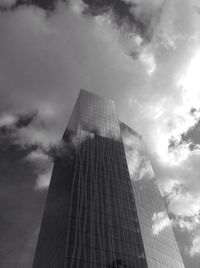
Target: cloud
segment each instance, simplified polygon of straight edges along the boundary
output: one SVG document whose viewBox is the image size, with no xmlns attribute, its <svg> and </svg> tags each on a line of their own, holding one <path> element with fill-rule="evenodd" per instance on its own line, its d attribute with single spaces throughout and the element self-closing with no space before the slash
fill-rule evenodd
<svg viewBox="0 0 200 268">
<path fill-rule="evenodd" d="M 189 251 L 190 256 L 192 257 L 196 255 L 199 255 L 200 253 L 200 235 L 199 235 L 195 237 L 192 242 L 192 245 Z"/>
<path fill-rule="evenodd" d="M 51 177 L 52 169 L 51 167 L 50 169 L 49 169 L 45 172 L 39 175 L 36 180 L 36 184 L 35 189 L 38 190 L 42 191 L 47 189 L 49 185 Z"/>
<path fill-rule="evenodd" d="M 88 6 L 87 12 L 93 16 L 97 16 L 107 14 L 112 14 L 113 22 L 119 26 L 121 30 L 129 33 L 134 32 L 134 34 L 138 35 L 142 38 L 144 43 L 149 43 L 154 35 L 154 30 L 155 26 L 159 21 L 159 19 L 162 7 L 164 1 L 131 1 L 127 0 L 103 1 L 97 1 L 83 0 Z"/>
<path fill-rule="evenodd" d="M 20 145 L 32 145 L 37 144 L 48 148 L 48 146 L 52 143 L 57 144 L 55 143 L 59 142 L 60 137 L 57 136 L 53 131 L 49 133 L 48 129 L 36 125 L 32 125 L 31 127 L 25 128 L 20 129 L 18 133 L 19 137 L 18 142 L 22 144 Z"/>
<path fill-rule="evenodd" d="M 19 8 L 13 13 L 4 13 L 1 19 L 1 24 L 7 28 L 1 33 L 2 39 L 0 51 L 2 60 L 0 68 L 2 77 L 1 82 L 2 88 L 6 89 L 4 96 L 12 100 L 15 98 L 17 109 L 23 102 L 23 109 L 27 109 L 31 106 L 37 108 L 42 106 L 43 102 L 59 103 L 62 109 L 64 105 L 68 112 L 69 110 L 68 106 L 72 107 L 71 98 L 68 102 L 69 94 L 74 101 L 78 90 L 82 87 L 95 89 L 94 83 L 100 84 L 101 77 L 105 77 L 108 70 L 108 76 L 115 76 L 121 72 L 128 78 L 129 74 L 124 73 L 130 61 L 127 57 L 122 55 L 122 51 L 118 44 L 112 48 L 113 53 L 110 46 L 113 40 L 113 36 L 110 29 L 106 30 L 106 25 L 100 26 L 88 19 L 71 13 L 65 9 L 57 11 L 56 15 L 46 19 L 45 13 L 37 8 L 29 7 L 27 8 Z M 122 66 L 119 70 L 113 67 L 113 62 L 118 63 L 118 66 L 121 60 Z M 105 55 L 101 60 L 99 57 L 103 49 Z M 106 88 L 110 88 L 109 84 L 111 79 L 108 79 L 108 84 Z M 13 32 L 19 33 L 14 37 Z M 99 61 L 99 68 L 95 65 Z M 102 71 L 104 66 L 106 72 Z M 101 37 L 104 32 L 104 38 Z M 92 53 L 92 57 L 88 56 Z M 118 58 L 114 57 L 118 54 Z M 57 112 L 61 112 L 59 108 Z M 80 53 L 76 54 L 77 50 Z M 65 105 L 66 100 L 68 105 Z"/>
<path fill-rule="evenodd" d="M 70 162 L 73 157 L 73 149 L 81 143 L 83 139 L 80 140 L 73 136 L 72 136 L 70 140 L 66 142 L 59 139 L 51 131 L 51 135 L 48 134 L 49 130 L 49 125 L 52 119 L 52 112 L 45 108 L 41 114 L 37 113 L 19 114 L 11 115 L 3 114 L 0 121 L 2 123 L 0 127 L 0 145 L 6 144 L 10 146 L 14 146 L 18 148 L 23 152 L 24 151 L 27 153 L 22 157 L 21 161 L 25 163 L 30 163 L 36 175 L 36 181 L 35 190 L 43 190 L 48 188 L 49 183 L 50 179 L 50 175 L 52 168 L 52 162 L 57 158 L 67 158 Z"/>
<path fill-rule="evenodd" d="M 172 221 L 174 226 L 179 228 L 183 231 L 193 232 L 194 231 L 199 229 L 200 219 L 200 202 L 199 193 L 195 193 L 191 191 L 188 190 L 185 185 L 180 183 L 180 181 L 175 181 L 167 182 L 163 195 L 165 196 L 167 203 L 168 212 L 169 212 L 173 215 L 173 219 Z"/>
<path fill-rule="evenodd" d="M 15 124 L 17 120 L 16 121 L 16 117 L 10 114 L 2 114 L 0 118 L 0 127 L 7 127 L 11 126 Z"/>
<path fill-rule="evenodd" d="M 23 146 L 40 145 L 44 147 L 48 147 L 52 143 L 56 143 L 58 139 L 52 132 L 48 134 L 50 124 L 52 119 L 50 113 L 50 118 L 46 111 L 44 114 L 40 113 L 32 112 L 16 114 L 2 114 L 0 118 L 0 127 L 1 131 L 5 131 L 12 138 L 14 143 L 19 144 Z"/>
<path fill-rule="evenodd" d="M 113 28 L 112 24 L 108 25 L 105 21 L 100 24 L 94 20 L 79 14 L 72 9 L 69 10 L 62 6 L 51 17 L 46 17 L 45 12 L 38 8 L 34 7 L 21 7 L 10 13 L 4 13 L 1 19 L 1 23 L 7 28 L 2 33 L 2 39 L 0 51 L 2 60 L 0 66 L 1 74 L 2 78 L 1 82 L 2 88 L 7 89 L 2 91 L 3 101 L 9 103 L 10 109 L 14 111 L 26 112 L 34 109 L 40 112 L 44 112 L 44 106 L 48 107 L 46 110 L 52 118 L 52 113 L 57 122 L 54 126 L 55 132 L 61 135 L 68 118 L 79 89 L 82 87 L 99 91 L 101 87 L 104 93 L 101 95 L 114 96 L 118 99 L 122 99 L 121 86 L 126 87 L 129 91 L 133 84 L 137 82 L 137 77 L 146 67 L 133 61 L 128 55 L 126 44 L 126 40 Z M 34 140 L 44 142 L 49 139 L 53 128 L 47 132 L 32 125 L 30 128 L 22 129 L 21 132 L 22 140 Z M 149 69 L 148 59 L 146 58 L 142 61 L 146 61 Z M 13 32 L 18 33 L 14 38 Z"/>
<path fill-rule="evenodd" d="M 178 216 L 183 216 L 190 217 L 194 215 L 198 215 L 200 211 L 200 198 L 197 196 L 195 196 L 188 192 L 183 191 L 183 193 L 179 188 L 178 191 L 173 191 L 169 194 L 168 199 L 169 204 L 168 207 L 168 211 Z"/>
<path fill-rule="evenodd" d="M 26 160 L 28 161 L 39 162 L 41 165 L 41 162 L 44 162 L 49 160 L 49 159 L 48 155 L 39 150 L 35 150 L 37 151 L 32 151 L 31 153 L 26 156 Z"/>
<path fill-rule="evenodd" d="M 124 2 L 131 4 L 131 11 L 133 15 L 137 18 L 137 20 L 141 21 L 145 27 L 145 31 L 144 34 L 151 40 L 152 36 L 153 37 L 156 24 L 158 24 L 160 19 L 160 17 L 162 10 L 163 5 L 165 1 L 163 0 L 152 1 L 150 0 L 146 1 L 142 0 L 124 0 Z"/>
<path fill-rule="evenodd" d="M 175 218 L 172 220 L 173 226 L 178 227 L 180 230 L 185 231 L 189 231 L 187 232 L 191 233 L 196 230 L 198 230 L 200 223 L 200 219 L 199 215 L 192 215 L 194 216 L 187 217 L 183 216 L 179 216 Z"/>
<path fill-rule="evenodd" d="M 178 229 L 182 231 L 182 233 L 189 233 L 189 238 L 183 247 L 185 250 L 185 254 L 191 257 L 200 254 L 199 242 L 200 222 L 200 208 L 199 187 L 196 193 L 186 188 L 186 185 L 182 184 L 178 180 L 176 181 L 167 182 L 164 194 L 167 200 L 168 210 L 172 216 L 172 223 L 175 228 L 175 230 Z"/>
<path fill-rule="evenodd" d="M 139 98 L 140 102 L 144 101 L 144 91 L 147 99 L 151 94 L 153 86 L 155 91 L 153 98 L 156 94 L 160 95 L 162 91 L 161 86 L 159 94 L 156 85 L 152 84 L 153 80 L 149 81 L 140 62 L 131 60 L 127 55 L 131 49 L 138 42 L 132 38 L 126 38 L 118 32 L 112 24 L 108 25 L 105 21 L 100 25 L 93 20 L 76 13 L 72 18 L 71 14 L 72 10 L 68 11 L 64 8 L 57 9 L 56 14 L 49 18 L 45 18 L 45 13 L 39 9 L 30 7 L 25 9 L 21 8 L 16 11 L 8 21 L 9 15 L 4 16 L 5 22 L 9 31 L 9 24 L 15 24 L 15 31 L 20 33 L 21 38 L 17 40 L 14 50 L 15 54 L 7 57 L 3 70 L 5 78 L 9 74 L 9 81 L 14 81 L 15 86 L 7 84 L 8 80 L 4 85 L 5 88 L 10 88 L 10 94 L 20 105 L 24 95 L 24 106 L 33 105 L 41 108 L 45 95 L 47 104 L 50 101 L 60 103 L 57 113 L 58 117 L 63 111 L 64 104 L 63 101 L 64 97 L 68 100 L 66 92 L 68 92 L 74 100 L 80 87 L 99 90 L 101 83 L 101 88 L 110 88 L 109 94 L 112 98 L 115 94 L 120 106 L 123 93 L 119 94 L 121 86 L 126 89 L 123 96 L 125 100 L 133 94 L 133 98 Z M 153 47 L 144 50 L 139 45 L 137 49 L 140 56 L 139 61 L 143 62 L 146 67 L 147 72 L 151 73 L 157 65 L 157 57 Z M 11 56 L 15 58 L 15 62 L 22 62 L 16 76 L 16 67 L 12 65 L 10 61 Z M 102 46 L 105 56 L 101 59 L 99 59 L 100 52 Z M 71 103 L 66 106 L 66 111 L 70 111 Z M 146 83 L 149 83 L 149 94 L 146 90 Z M 15 93 L 17 91 L 22 93 L 19 98 Z M 81 31 L 85 36 L 78 31 L 78 26 L 82 27 Z M 153 105 L 156 109 L 157 105 L 155 98 Z M 12 49 L 6 46 L 6 51 L 2 51 L 2 53 Z M 24 47 L 23 54 L 18 48 Z M 75 56 L 74 49 L 80 52 Z M 9 71 L 5 69 L 7 64 L 9 67 Z M 30 97 L 30 99 L 27 95 L 27 87 Z M 95 66 L 98 61 L 99 69 Z M 57 71 L 52 67 L 56 65 Z M 4 39 L 8 39 L 8 33 Z M 18 59 L 15 55 L 21 55 Z M 151 97 L 148 107 L 152 101 Z M 73 31 L 69 29 L 73 26 Z M 74 42 L 74 46 L 69 44 Z M 112 52 L 110 49 L 112 43 Z M 17 86 L 20 81 L 21 85 Z M 63 85 L 60 89 L 59 85 Z M 44 94 L 48 91 L 48 95 Z M 113 42 L 115 45 L 113 49 Z M 74 78 L 76 75 L 76 82 Z M 154 79 L 157 80 L 158 76 Z"/>
<path fill-rule="evenodd" d="M 182 134 L 182 140 L 185 141 L 190 142 L 194 145 L 198 146 L 199 143 L 200 145 L 200 138 L 199 134 L 200 130 L 200 119 L 195 125 L 190 128 L 189 128 L 187 132 Z M 199 114 L 199 111 L 196 111 L 196 109 L 194 109 L 193 112 L 195 115 L 196 117 L 196 114 Z M 198 115 L 197 115 L 198 117 L 200 116 Z M 191 148 L 194 149 L 196 148 Z"/>
<path fill-rule="evenodd" d="M 41 221 L 42 212 L 43 208 L 41 204 L 44 204 L 45 198 L 45 193 L 41 195 L 40 191 L 35 191 L 34 187 L 35 185 L 35 180 L 37 176 L 37 171 L 33 165 L 29 162 L 23 160 L 30 151 L 30 148 L 20 146 L 14 143 L 13 139 L 4 133 L 4 135 L 0 135 L 0 160 L 1 158 L 0 171 L 1 175 L 0 188 L 1 216 L 1 227 L 2 233 L 1 238 L 1 250 L 0 267 L 11 267 L 15 266 L 28 267 L 32 266 L 31 262 L 33 255 L 37 237 L 31 238 L 32 234 L 39 225 Z"/>
<path fill-rule="evenodd" d="M 1 32 L 2 40 L 0 47 L 1 62 L 0 67 L 1 75 L 2 101 L 7 104 L 7 114 L 15 114 L 19 112 L 29 112 L 35 109 L 45 116 L 46 127 L 42 126 L 37 120 L 27 128 L 21 128 L 19 133 L 22 142 L 32 144 L 36 143 L 47 144 L 59 140 L 63 131 L 80 88 L 86 88 L 116 100 L 120 118 L 142 133 L 149 149 L 159 162 L 160 168 L 164 165 L 176 163 L 179 167 L 191 155 L 187 144 L 178 147 L 174 151 L 169 152 L 169 140 L 173 137 L 178 140 L 182 134 L 195 124 L 197 120 L 190 113 L 191 108 L 187 101 L 183 91 L 180 87 L 180 78 L 187 70 L 188 61 L 192 57 L 196 57 L 194 51 L 197 41 L 192 37 L 197 36 L 196 26 L 198 21 L 192 17 L 192 9 L 189 7 L 187 16 L 183 16 L 184 12 L 183 6 L 187 6 L 185 1 L 174 4 L 170 0 L 168 4 L 163 5 L 162 1 L 155 1 L 155 13 L 162 6 L 159 21 L 154 29 L 154 37 L 149 44 L 142 44 L 143 37 L 138 34 L 128 34 L 115 26 L 112 20 L 112 15 L 102 13 L 94 18 L 82 14 L 82 1 L 73 1 L 70 6 L 58 5 L 54 13 L 48 17 L 43 9 L 30 6 L 17 8 L 13 12 L 3 13 L 0 19 L 5 28 Z M 167 40 L 172 40 L 179 49 L 174 53 L 166 44 Z M 188 23 L 187 28 L 179 29 L 182 24 L 182 16 Z M 137 6 L 142 8 L 143 4 L 150 8 L 149 4 L 142 1 L 137 1 Z M 168 29 L 169 23 L 172 31 L 167 33 L 167 38 L 160 33 Z M 179 39 L 174 39 L 178 32 L 182 35 Z M 130 57 L 131 53 L 136 54 L 137 58 Z"/>
<path fill-rule="evenodd" d="M 154 55 L 150 53 L 149 55 L 147 51 L 143 51 L 140 56 L 139 58 L 140 58 L 142 62 L 146 65 L 148 75 L 150 75 L 151 76 L 156 69 L 156 65 Z"/>
<path fill-rule="evenodd" d="M 200 67 L 200 50 L 197 50 L 194 55 L 190 62 L 187 70 L 185 74 L 181 77 L 180 76 L 179 84 L 182 88 L 183 94 L 183 100 L 185 104 L 186 105 L 193 108 L 194 109 L 198 110 L 199 108 L 199 102 L 198 102 L 200 98 L 200 85 L 199 87 L 200 80 L 198 72 L 198 70 Z M 191 93 L 192 91 L 192 95 Z"/>
<path fill-rule="evenodd" d="M 73 10 L 73 12 L 80 14 L 84 13 L 85 9 L 86 11 L 87 6 L 83 1 L 79 0 L 77 0 L 69 2 L 70 5 L 72 10 Z"/>
</svg>

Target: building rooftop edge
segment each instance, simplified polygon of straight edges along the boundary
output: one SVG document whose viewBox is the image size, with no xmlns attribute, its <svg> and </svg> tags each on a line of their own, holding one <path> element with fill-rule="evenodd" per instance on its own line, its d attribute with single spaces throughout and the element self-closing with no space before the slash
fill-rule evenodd
<svg viewBox="0 0 200 268">
<path fill-rule="evenodd" d="M 114 103 L 116 102 L 114 100 L 107 97 L 105 97 L 103 96 L 88 90 L 83 88 L 81 88 L 79 92 L 79 95 L 82 91 L 83 92 L 94 95 L 94 96 L 99 97 L 106 100 L 111 101 Z"/>
</svg>

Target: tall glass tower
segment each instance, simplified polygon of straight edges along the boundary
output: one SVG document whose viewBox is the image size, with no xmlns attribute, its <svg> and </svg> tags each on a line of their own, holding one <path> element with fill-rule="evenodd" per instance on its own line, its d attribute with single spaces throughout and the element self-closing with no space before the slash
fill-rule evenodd
<svg viewBox="0 0 200 268">
<path fill-rule="evenodd" d="M 184 268 L 184 267 L 162 199 L 156 183 L 150 161 L 147 157 L 140 135 L 118 120 L 114 102 L 86 91 L 81 90 L 63 137 L 63 148 L 55 162 L 43 217 L 34 260 L 33 268 Z"/>
</svg>

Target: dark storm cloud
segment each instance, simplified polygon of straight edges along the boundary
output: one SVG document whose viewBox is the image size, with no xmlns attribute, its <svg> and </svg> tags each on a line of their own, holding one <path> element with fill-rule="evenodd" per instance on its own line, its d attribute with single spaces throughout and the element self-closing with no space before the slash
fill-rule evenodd
<svg viewBox="0 0 200 268">
<path fill-rule="evenodd" d="M 23 114 L 18 114 L 11 116 L 1 116 L 0 121 L 0 141 L 1 145 L 3 143 L 8 144 L 6 143 L 15 144 L 19 144 L 19 130 L 30 126 L 34 121 L 37 117 L 37 113 L 35 112 L 31 112 L 33 113 Z M 30 149 L 33 146 L 29 146 Z"/>
<path fill-rule="evenodd" d="M 85 6 L 82 12 L 85 14 L 93 16 L 103 15 L 107 14 L 112 15 L 113 21 L 115 23 L 119 26 L 121 30 L 125 32 L 130 33 L 134 32 L 140 35 L 144 40 L 149 42 L 153 35 L 153 30 L 151 22 L 155 14 L 153 14 L 150 12 L 141 13 L 141 16 L 138 16 L 136 11 L 140 5 L 141 4 L 133 1 L 115 0 L 82 0 Z M 10 3 L 4 4 L 4 0 L 0 7 L 1 11 L 13 10 L 21 6 L 35 6 L 41 8 L 46 11 L 52 13 L 56 8 L 58 3 L 62 2 L 66 5 L 69 5 L 69 0 L 64 0 L 60 1 L 56 0 L 21 0 L 13 1 L 15 0 L 10 0 Z M 159 14 L 162 10 L 162 6 L 161 4 L 157 12 L 156 17 L 159 17 Z"/>
<path fill-rule="evenodd" d="M 4 116 L 4 120 L 0 120 L 1 121 L 0 132 L 0 144 L 9 144 L 17 147 L 23 151 L 25 147 L 27 154 L 20 158 L 26 161 L 27 160 L 35 166 L 36 170 L 40 172 L 46 171 L 56 158 L 68 158 L 70 162 L 72 159 L 72 152 L 76 145 L 77 147 L 77 141 L 71 137 L 68 141 L 51 142 L 44 144 L 40 140 L 28 139 L 24 139 L 24 133 L 30 129 L 30 133 L 33 128 L 42 129 L 48 132 L 48 128 L 47 126 L 48 122 L 44 122 L 44 120 L 39 113 L 35 112 L 29 112 L 31 113 L 13 115 L 13 121 L 8 121 L 8 117 Z"/>
<path fill-rule="evenodd" d="M 37 116 L 37 112 L 32 112 L 34 113 L 26 114 L 22 114 L 18 115 L 18 118 L 16 123 L 15 124 L 16 128 L 20 128 L 29 126 L 34 120 L 34 118 L 35 120 Z"/>
<path fill-rule="evenodd" d="M 5 132 L 7 131 L 11 133 L 17 132 L 18 129 L 27 127 L 31 125 L 34 121 L 38 119 L 38 113 L 36 112 L 29 112 L 31 113 L 21 114 L 12 115 L 12 121 L 8 122 L 3 115 L 0 119 L 0 130 L 1 132 L 5 131 Z M 4 118 L 4 120 L 1 119 Z"/>
<path fill-rule="evenodd" d="M 151 24 L 152 16 L 147 13 L 142 15 L 143 16 L 137 16 L 135 10 L 140 4 L 136 2 L 132 1 L 114 0 L 83 0 L 84 3 L 87 4 L 87 8 L 83 11 L 87 14 L 92 14 L 90 15 L 95 16 L 107 14 L 111 14 L 113 17 L 114 22 L 124 31 L 128 33 L 130 32 L 134 32 L 140 35 L 144 40 L 149 42 L 151 39 L 153 35 L 153 29 L 151 28 Z M 156 13 L 158 17 L 160 11 Z"/>
<path fill-rule="evenodd" d="M 0 267 L 8 268 L 19 267 L 24 268 L 31 267 L 37 239 L 46 193 L 47 192 L 36 191 L 36 179 L 41 177 L 39 176 L 47 172 L 54 158 L 62 154 L 57 145 L 52 144 L 47 147 L 43 148 L 41 143 L 30 143 L 22 142 L 21 131 L 31 128 L 34 124 L 39 125 L 45 128 L 43 120 L 38 113 L 34 112 L 13 115 L 13 120 L 3 120 L 0 129 L 0 172 L 1 176 L 0 185 L 0 202 L 1 206 L 0 225 L 1 230 L 0 241 L 0 252 L 1 250 Z M 39 180 L 39 187 L 43 189 Z M 50 174 L 48 174 L 48 182 L 50 178 Z M 40 154 L 38 158 L 38 151 Z"/>
<path fill-rule="evenodd" d="M 87 4 L 87 9 L 84 11 L 94 16 L 101 15 L 103 14 L 112 12 L 114 16 L 115 21 L 119 26 L 124 28 L 129 31 L 135 30 L 139 33 L 143 35 L 144 34 L 147 27 L 146 23 L 143 21 L 138 20 L 134 15 L 132 11 L 133 7 L 134 8 L 135 4 L 131 3 L 127 3 L 121 0 L 102 0 L 104 1 L 98 0 L 94 0 L 96 1 L 90 0 L 83 0 L 84 3 Z"/>
<path fill-rule="evenodd" d="M 43 119 L 38 112 L 30 112 L 28 113 L 12 115 L 13 121 L 8 122 L 8 119 L 2 120 L 0 128 L 0 142 L 9 143 L 14 145 L 14 144 L 20 148 L 20 145 L 23 150 L 24 146 L 30 152 L 26 151 L 29 155 L 31 152 L 40 150 L 43 154 L 49 157 L 52 161 L 57 157 L 61 157 L 67 154 L 67 149 L 69 149 L 69 145 L 68 147 L 67 144 L 63 144 L 57 143 L 54 144 L 50 142 L 47 146 L 43 146 L 41 142 L 36 140 L 36 141 L 32 140 L 32 142 L 28 140 L 23 141 L 23 131 L 27 131 L 25 130 L 33 127 L 33 126 L 37 128 L 41 128 L 45 130 L 46 128 L 46 123 Z M 7 118 L 9 117 L 5 117 L 3 118 Z"/>
<path fill-rule="evenodd" d="M 8 117 L 4 116 L 4 120 L 0 120 L 1 121 L 0 132 L 0 144 L 16 146 L 20 151 L 20 149 L 24 152 L 26 152 L 26 155 L 21 156 L 21 159 L 26 160 L 26 159 L 34 165 L 39 166 L 37 170 L 41 171 L 46 169 L 49 163 L 53 161 L 56 157 L 61 157 L 67 154 L 69 148 L 70 147 L 64 144 L 56 143 L 55 144 L 50 142 L 44 145 L 40 140 L 34 140 L 28 139 L 24 139 L 25 135 L 23 134 L 25 133 L 30 130 L 30 131 L 34 128 L 38 129 L 38 128 L 42 129 L 46 132 L 46 122 L 40 117 L 39 113 L 35 112 L 31 112 L 26 114 L 20 114 L 12 115 L 13 121 L 8 121 Z M 39 151 L 39 157 L 37 156 Z M 42 162 L 41 160 L 46 160 Z M 43 162 L 48 162 L 46 164 Z M 38 160 L 40 160 L 39 164 Z"/>
<path fill-rule="evenodd" d="M 37 236 L 34 235 L 39 226 L 42 212 L 42 204 L 44 203 L 45 195 L 42 195 L 34 190 L 36 171 L 34 166 L 28 162 L 24 162 L 23 160 L 30 152 L 30 148 L 22 148 L 21 146 L 14 144 L 12 138 L 4 135 L 5 136 L 0 136 L 0 163 L 1 161 L 0 170 L 1 177 L 0 184 L 0 199 L 1 223 L 0 248 L 1 254 L 0 263 L 0 267 L 12 268 L 15 267 L 23 267 L 21 268 L 31 267 L 31 264 Z"/>
<path fill-rule="evenodd" d="M 96 16 L 108 13 L 113 13 L 114 22 L 118 24 L 117 25 L 121 27 L 126 31 L 135 31 L 141 35 L 146 37 L 146 39 L 150 38 L 149 34 L 147 30 L 149 28 L 150 24 L 149 18 L 144 18 L 140 19 L 135 16 L 133 10 L 138 4 L 126 2 L 122 0 L 83 0 L 83 3 L 86 4 L 86 8 L 84 9 L 83 13 L 94 16 Z M 57 0 L 19 0 L 15 1 L 11 1 L 10 4 L 1 4 L 0 9 L 3 11 L 9 10 L 13 10 L 18 7 L 25 5 L 30 6 L 36 6 L 43 9 L 47 11 L 53 12 L 55 9 L 59 1 Z M 69 0 L 63 0 L 62 3 L 68 4 Z"/>
</svg>

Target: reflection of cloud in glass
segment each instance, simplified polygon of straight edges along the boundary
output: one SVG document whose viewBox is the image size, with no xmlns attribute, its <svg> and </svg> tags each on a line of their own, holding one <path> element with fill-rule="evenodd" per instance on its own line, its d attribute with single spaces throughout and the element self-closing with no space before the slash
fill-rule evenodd
<svg viewBox="0 0 200 268">
<path fill-rule="evenodd" d="M 140 170 L 140 174 L 139 175 L 140 179 L 152 179 L 154 178 L 154 174 L 150 161 L 145 157 L 143 158 L 142 159 L 141 166 L 142 166 Z"/>
<path fill-rule="evenodd" d="M 165 212 L 163 211 L 161 211 L 157 213 L 153 213 L 152 220 L 153 224 L 152 222 L 152 233 L 153 235 L 157 235 L 161 232 L 167 227 L 170 226 L 170 222 L 168 217 L 167 217 Z"/>
<path fill-rule="evenodd" d="M 76 146 L 80 145 L 83 142 L 88 139 L 90 139 L 94 138 L 95 133 L 86 131 L 84 130 L 79 130 L 78 136 L 77 134 L 75 137 L 75 134 L 72 138 L 72 143 Z"/>
<path fill-rule="evenodd" d="M 133 189 L 138 215 L 140 226 L 147 258 L 148 267 L 154 268 L 157 267 L 170 267 L 176 268 L 178 267 L 183 268 L 184 266 L 182 262 L 180 254 L 177 250 L 177 246 L 171 225 L 161 197 L 151 164 L 143 144 L 142 137 L 129 127 L 122 123 L 120 123 L 121 132 L 129 171 Z"/>
<path fill-rule="evenodd" d="M 139 166 L 140 168 L 141 158 L 138 152 L 137 151 L 133 151 L 129 150 L 131 151 L 127 151 L 126 155 L 127 157 L 128 167 L 131 179 L 132 178 L 138 178 L 139 180 L 139 176 L 137 176 L 138 171 L 140 171 Z M 134 159 L 134 161 L 131 161 L 131 159 Z"/>
<path fill-rule="evenodd" d="M 99 136 L 108 138 L 110 139 L 119 140 L 120 134 L 119 135 L 119 130 L 117 126 L 117 122 L 113 122 L 111 126 L 111 123 L 106 123 L 102 120 L 98 120 L 100 119 L 91 114 L 89 118 L 87 120 L 81 121 L 79 126 L 79 130 L 83 131 L 84 130 L 88 132 L 89 133 L 93 133 Z M 91 122 L 92 120 L 92 124 Z"/>
<path fill-rule="evenodd" d="M 120 124 L 123 142 L 124 143 L 125 151 L 127 159 L 128 167 L 131 179 L 135 180 L 133 181 L 144 179 L 150 179 L 154 178 L 154 173 L 150 162 L 146 154 L 142 139 L 140 135 L 121 122 Z"/>
</svg>

